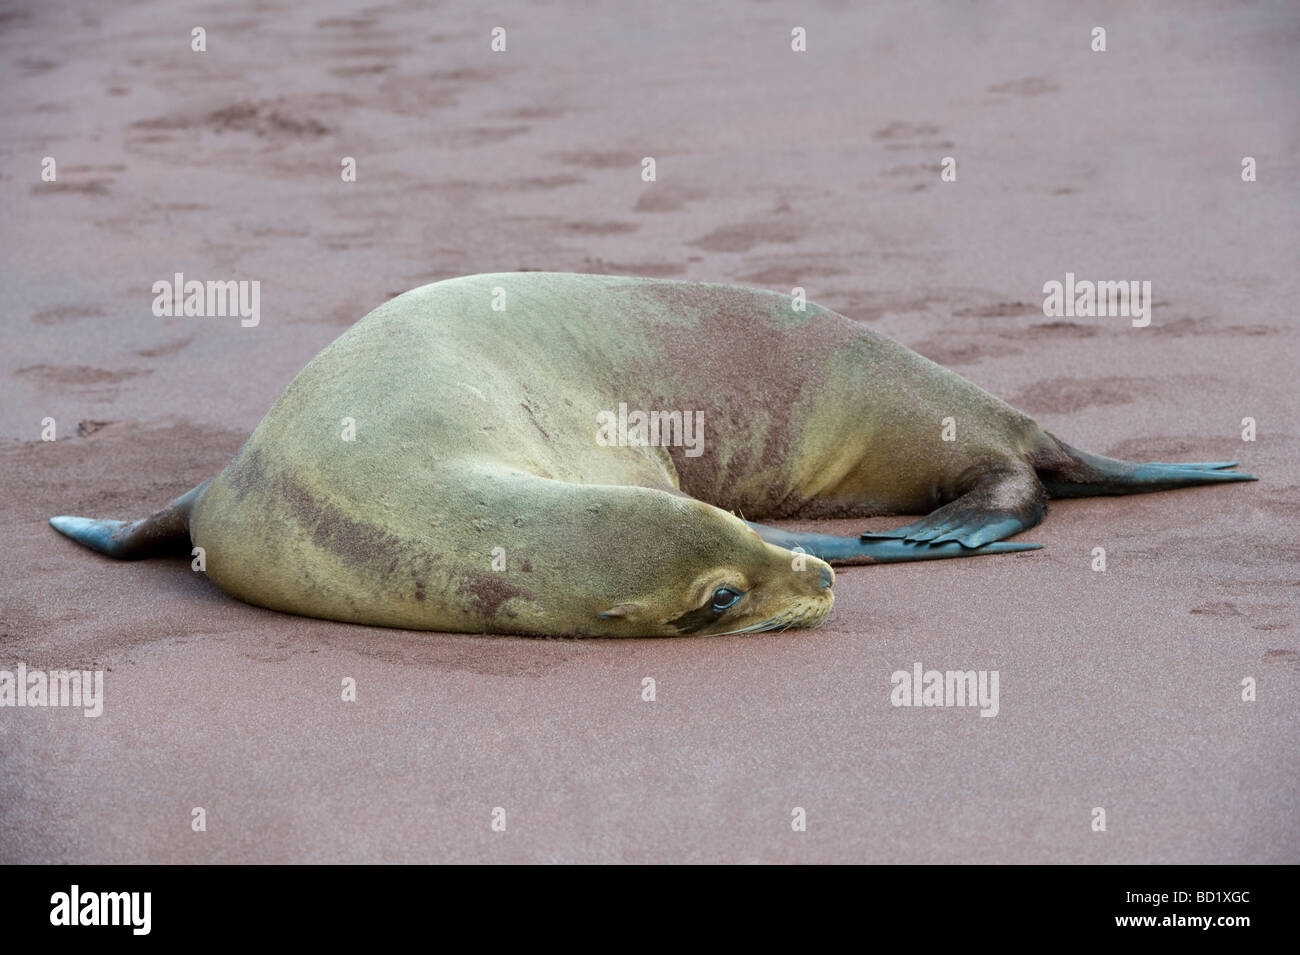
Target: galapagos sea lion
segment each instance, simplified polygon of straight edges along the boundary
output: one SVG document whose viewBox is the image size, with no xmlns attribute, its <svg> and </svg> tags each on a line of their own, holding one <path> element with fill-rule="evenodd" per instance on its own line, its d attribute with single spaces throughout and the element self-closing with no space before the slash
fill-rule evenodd
<svg viewBox="0 0 1300 955">
<path fill-rule="evenodd" d="M 227 592 L 250 603 L 302 615 L 415 629 L 565 635 L 667 635 L 747 632 L 818 625 L 832 606 L 832 563 L 874 563 L 1000 553 L 1037 547 L 1000 541 L 1040 522 L 1049 497 L 1131 493 L 1254 478 L 1226 470 L 1236 463 L 1134 464 L 1076 451 L 1040 428 L 1034 420 L 957 375 L 840 314 L 772 292 L 719 285 L 592 275 L 521 273 L 458 278 L 417 288 L 378 307 L 315 357 L 290 384 L 225 470 L 152 516 L 132 523 L 55 516 L 53 527 L 91 548 L 122 559 L 203 547 L 208 576 Z M 749 519 L 859 517 L 930 512 L 927 517 L 889 532 L 846 537 L 778 531 Z M 703 423 L 703 440 L 687 447 L 684 425 Z"/>
</svg>

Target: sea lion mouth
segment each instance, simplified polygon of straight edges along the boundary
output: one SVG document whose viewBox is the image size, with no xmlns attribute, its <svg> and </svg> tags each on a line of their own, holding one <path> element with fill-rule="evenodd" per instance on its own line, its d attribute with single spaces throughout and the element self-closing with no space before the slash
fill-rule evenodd
<svg viewBox="0 0 1300 955">
<path fill-rule="evenodd" d="M 834 600 L 827 583 L 821 583 L 822 592 L 816 597 L 789 595 L 775 601 L 777 612 L 755 622 L 720 630 L 712 629 L 716 627 L 728 627 L 726 617 L 731 606 L 739 606 L 746 593 L 730 587 L 718 588 L 712 592 L 713 596 L 701 606 L 671 620 L 666 625 L 681 635 L 707 634 L 722 635 L 778 631 L 798 627 L 811 628 L 820 625 L 831 609 Z M 736 594 L 730 605 L 720 607 L 716 604 L 717 596 L 725 591 Z M 751 617 L 757 614 L 744 614 Z"/>
<path fill-rule="evenodd" d="M 815 628 L 821 625 L 829 613 L 830 606 L 820 607 L 802 605 L 791 608 L 782 614 L 741 628 L 720 632 L 716 636 L 764 632 L 782 631 L 797 627 L 806 628 Z"/>
</svg>

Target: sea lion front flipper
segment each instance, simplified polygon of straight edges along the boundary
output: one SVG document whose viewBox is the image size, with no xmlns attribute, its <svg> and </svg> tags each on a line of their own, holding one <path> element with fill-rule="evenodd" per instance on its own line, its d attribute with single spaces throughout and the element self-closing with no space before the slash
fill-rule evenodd
<svg viewBox="0 0 1300 955">
<path fill-rule="evenodd" d="M 149 517 L 134 521 L 105 520 L 65 515 L 50 517 L 49 522 L 53 528 L 75 541 L 96 551 L 118 559 L 131 560 L 164 555 L 190 553 L 189 517 L 191 510 L 211 481 L 205 481 Z"/>
<path fill-rule="evenodd" d="M 986 473 L 965 493 L 915 522 L 889 531 L 862 533 L 862 540 L 895 540 L 934 546 L 950 542 L 975 549 L 1017 534 L 1039 523 L 1046 509 L 1047 492 L 1033 471 L 1001 470 Z"/>
<path fill-rule="evenodd" d="M 1180 468 L 1187 469 L 1213 471 L 1225 470 L 1237 467 L 1240 462 L 1236 461 L 1229 461 L 1225 462 L 1199 462 L 1195 463 L 1183 462 L 1150 462 L 1147 466 L 1156 467 Z"/>
<path fill-rule="evenodd" d="M 791 550 L 798 548 L 810 555 L 834 565 L 905 562 L 1010 553 L 1040 549 L 1043 545 L 1000 542 L 996 542 L 973 548 L 956 542 L 936 543 L 911 542 L 897 539 L 865 539 L 808 532 L 790 531 L 745 521 L 766 542 Z"/>
</svg>

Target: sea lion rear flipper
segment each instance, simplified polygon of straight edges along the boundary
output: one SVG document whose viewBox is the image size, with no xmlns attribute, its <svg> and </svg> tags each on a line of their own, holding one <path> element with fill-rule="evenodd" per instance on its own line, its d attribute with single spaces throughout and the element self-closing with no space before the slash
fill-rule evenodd
<svg viewBox="0 0 1300 955">
<path fill-rule="evenodd" d="M 984 473 L 967 492 L 915 522 L 889 531 L 862 533 L 863 541 L 892 540 L 936 546 L 952 542 L 973 550 L 1014 535 L 1038 524 L 1046 510 L 1047 492 L 1031 470 L 998 470 Z"/>
<path fill-rule="evenodd" d="M 1232 470 L 1239 462 L 1233 461 L 1186 463 L 1151 462 L 1141 463 L 1111 458 L 1074 448 L 1049 433 L 1044 433 L 1045 440 L 1035 459 L 1038 475 L 1051 498 L 1069 498 L 1134 494 L 1221 483 L 1256 481 L 1254 475 Z"/>
</svg>

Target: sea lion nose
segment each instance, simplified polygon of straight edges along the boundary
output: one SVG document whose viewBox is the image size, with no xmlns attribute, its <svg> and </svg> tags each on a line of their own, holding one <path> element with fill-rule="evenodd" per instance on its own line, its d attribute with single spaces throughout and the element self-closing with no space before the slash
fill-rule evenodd
<svg viewBox="0 0 1300 955">
<path fill-rule="evenodd" d="M 834 580 L 834 572 L 829 566 L 825 566 L 822 568 L 821 579 L 821 585 L 822 589 L 830 589 Z"/>
</svg>

